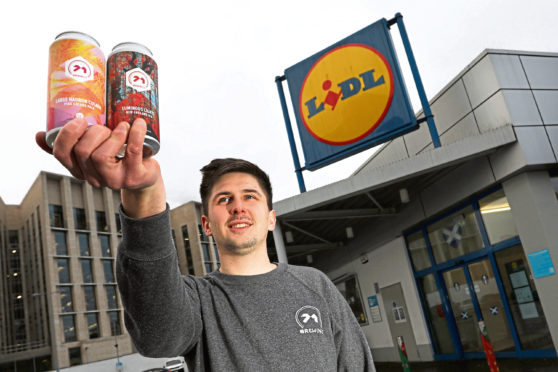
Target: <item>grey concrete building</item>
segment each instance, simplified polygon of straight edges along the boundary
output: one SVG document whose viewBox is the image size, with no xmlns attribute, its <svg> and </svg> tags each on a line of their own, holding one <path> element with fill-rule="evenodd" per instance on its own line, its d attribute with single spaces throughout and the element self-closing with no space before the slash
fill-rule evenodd
<svg viewBox="0 0 558 372">
<path fill-rule="evenodd" d="M 133 346 L 124 326 L 122 308 L 115 280 L 115 265 L 116 251 L 122 235 L 119 216 L 120 192 L 104 188 L 95 188 L 84 182 L 71 177 L 45 172 L 41 172 L 19 205 L 6 205 L 0 198 L 0 371 L 43 371 L 111 359 L 134 352 Z M 181 273 L 201 276 L 218 268 L 219 258 L 216 247 L 211 237 L 206 236 L 201 228 L 201 204 L 196 202 L 190 202 L 171 210 L 172 233 L 175 240 Z"/>
<path fill-rule="evenodd" d="M 558 275 L 554 272 L 558 261 L 558 54 L 486 49 L 430 101 L 442 147 L 434 148 L 426 125 L 386 144 L 348 178 L 274 203 L 279 223 L 274 235 L 280 257 L 282 248 L 290 263 L 311 264 L 326 272 L 345 295 L 364 331 L 377 361 L 398 361 L 397 337 L 402 335 L 411 361 L 450 360 L 484 357 L 478 321 L 484 321 L 497 358 L 556 357 L 558 342 Z"/>
<path fill-rule="evenodd" d="M 118 215 L 119 193 L 105 188 L 94 188 L 84 182 L 68 177 L 41 171 L 20 205 L 6 205 L 0 202 L 0 246 L 1 264 L 0 289 L 1 307 L 0 356 L 2 368 L 15 368 L 20 371 L 52 369 L 107 359 L 132 352 L 132 345 L 124 328 L 121 302 L 118 294 L 114 272 L 116 250 L 121 235 Z"/>
<path fill-rule="evenodd" d="M 175 208 L 170 211 L 172 235 L 176 246 L 180 270 L 183 275 L 191 274 L 198 276 L 202 276 L 217 269 L 219 264 L 219 255 L 215 244 L 212 237 L 205 235 L 201 223 L 201 203 L 195 201 L 191 201 Z"/>
</svg>

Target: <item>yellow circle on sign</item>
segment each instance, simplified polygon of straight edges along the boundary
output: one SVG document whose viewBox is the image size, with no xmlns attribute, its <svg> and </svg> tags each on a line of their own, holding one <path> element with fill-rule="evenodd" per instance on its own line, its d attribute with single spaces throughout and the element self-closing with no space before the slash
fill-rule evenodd
<svg viewBox="0 0 558 372">
<path fill-rule="evenodd" d="M 300 114 L 307 129 L 314 137 L 322 142 L 333 145 L 343 145 L 355 142 L 365 137 L 375 130 L 388 112 L 393 96 L 393 77 L 391 69 L 385 57 L 372 47 L 360 44 L 348 44 L 333 49 L 321 57 L 310 70 L 306 77 L 301 89 L 299 106 Z"/>
</svg>

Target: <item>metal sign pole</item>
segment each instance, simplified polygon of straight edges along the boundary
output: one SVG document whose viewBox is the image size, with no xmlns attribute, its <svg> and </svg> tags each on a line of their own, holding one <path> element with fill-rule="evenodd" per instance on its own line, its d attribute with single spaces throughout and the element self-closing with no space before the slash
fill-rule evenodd
<svg viewBox="0 0 558 372">
<path fill-rule="evenodd" d="M 277 87 L 279 95 L 284 118 L 286 127 L 293 160 L 294 164 L 300 191 L 302 193 L 306 192 L 306 189 L 303 177 L 295 142 L 287 106 L 283 88 L 282 81 L 287 78 L 284 76 L 277 76 L 275 80 Z"/>
<path fill-rule="evenodd" d="M 441 143 L 429 104 L 418 69 L 410 43 L 403 21 L 403 17 L 400 13 L 396 13 L 394 20 L 387 21 L 390 27 L 394 22 L 397 24 L 401 37 L 408 59 L 409 63 L 417 89 L 429 129 L 433 144 L 435 148 L 441 147 Z"/>
</svg>

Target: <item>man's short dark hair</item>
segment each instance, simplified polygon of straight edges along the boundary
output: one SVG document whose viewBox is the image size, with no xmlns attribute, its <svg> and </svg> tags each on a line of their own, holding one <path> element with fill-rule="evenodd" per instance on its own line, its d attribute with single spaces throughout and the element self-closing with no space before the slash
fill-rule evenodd
<svg viewBox="0 0 558 372">
<path fill-rule="evenodd" d="M 230 158 L 223 159 L 215 159 L 201 169 L 202 175 L 202 179 L 200 187 L 200 194 L 202 202 L 203 214 L 208 215 L 208 199 L 214 185 L 220 178 L 226 174 L 235 172 L 246 173 L 255 177 L 258 181 L 260 186 L 264 192 L 266 197 L 269 210 L 272 210 L 272 187 L 268 175 L 256 165 L 245 160 Z"/>
</svg>

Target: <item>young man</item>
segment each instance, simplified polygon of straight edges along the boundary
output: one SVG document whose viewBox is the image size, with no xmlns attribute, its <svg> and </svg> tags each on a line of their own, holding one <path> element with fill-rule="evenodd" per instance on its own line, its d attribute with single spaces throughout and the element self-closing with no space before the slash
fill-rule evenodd
<svg viewBox="0 0 558 372">
<path fill-rule="evenodd" d="M 171 235 L 168 207 L 165 202 L 164 188 L 158 165 L 154 159 L 142 159 L 141 152 L 146 123 L 137 119 L 131 129 L 124 122 L 113 132 L 92 127 L 87 130 L 84 121 L 75 120 L 62 129 L 56 140 L 53 153 L 76 177 L 86 180 L 95 186 L 106 186 L 122 189 L 122 205 L 123 239 L 118 251 L 117 276 L 125 310 L 125 322 L 137 348 L 144 355 L 154 357 L 184 355 L 191 371 L 374 371 L 371 354 L 365 338 L 348 305 L 334 285 L 322 272 L 309 268 L 271 263 L 267 254 L 266 239 L 268 232 L 274 229 L 276 220 L 272 205 L 272 191 L 268 176 L 254 164 L 239 159 L 216 159 L 202 169 L 203 176 L 200 191 L 203 207 L 202 225 L 206 233 L 213 236 L 219 249 L 221 268 L 205 277 L 181 276 Z M 114 157 L 128 136 L 127 156 L 121 161 Z M 37 142 L 46 150 L 43 133 L 38 133 Z"/>
</svg>

